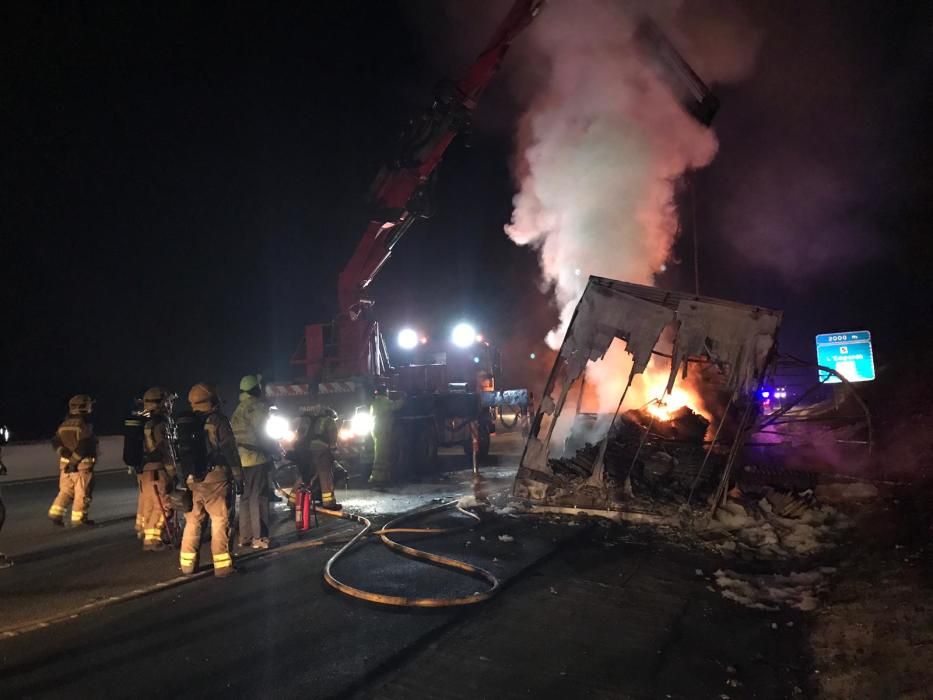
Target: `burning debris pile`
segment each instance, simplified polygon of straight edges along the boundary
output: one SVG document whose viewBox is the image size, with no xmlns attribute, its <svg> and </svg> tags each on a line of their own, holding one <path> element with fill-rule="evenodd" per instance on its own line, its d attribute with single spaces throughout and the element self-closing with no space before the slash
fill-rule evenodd
<svg viewBox="0 0 933 700">
<path fill-rule="evenodd" d="M 720 477 L 732 468 L 743 436 L 750 426 L 755 392 L 769 362 L 781 316 L 780 312 L 601 278 L 591 277 L 569 326 L 532 427 L 512 494 L 543 505 L 623 510 L 642 498 L 684 502 L 697 490 L 716 482 L 720 495 L 728 480 Z M 666 400 L 676 395 L 699 399 L 699 393 L 685 390 L 689 370 L 693 376 L 714 377 L 706 391 L 718 404 L 715 426 L 703 408 Z M 597 384 L 599 409 L 594 413 L 583 411 L 588 394 L 587 382 Z M 607 387 L 622 394 L 612 397 L 615 413 L 605 412 Z M 576 401 L 576 412 L 563 415 L 569 398 Z M 658 357 L 667 359 L 667 368 L 659 367 Z M 619 351 L 618 341 L 625 341 L 624 353 Z M 600 364 L 614 354 L 611 364 Z"/>
<path fill-rule="evenodd" d="M 711 423 L 704 417 L 684 405 L 660 419 L 647 408 L 630 410 L 620 415 L 609 434 L 603 458 L 603 468 L 608 490 L 615 502 L 630 500 L 635 492 L 655 500 L 684 503 L 694 489 L 707 491 L 713 474 L 722 470 L 723 454 L 711 453 L 708 457 L 704 438 Z M 591 479 L 600 453 L 600 444 L 587 443 L 568 456 L 548 462 L 554 473 L 556 490 L 573 491 L 574 481 Z M 596 420 L 596 416 L 579 416 L 586 421 Z"/>
</svg>

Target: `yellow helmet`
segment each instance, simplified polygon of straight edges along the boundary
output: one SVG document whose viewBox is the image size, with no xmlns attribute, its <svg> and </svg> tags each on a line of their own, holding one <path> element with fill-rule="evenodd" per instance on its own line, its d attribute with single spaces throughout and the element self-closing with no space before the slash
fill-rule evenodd
<svg viewBox="0 0 933 700">
<path fill-rule="evenodd" d="M 239 390 L 242 392 L 251 392 L 260 386 L 261 379 L 261 375 L 255 374 L 257 375 L 246 375 L 242 377 L 239 386 Z"/>
<path fill-rule="evenodd" d="M 164 410 L 171 394 L 164 387 L 152 387 L 146 391 L 143 397 L 143 407 L 145 411 L 153 411 Z"/>
<path fill-rule="evenodd" d="M 188 400 L 192 408 L 196 412 L 206 413 L 210 411 L 218 404 L 218 396 L 216 390 L 211 385 L 202 382 L 193 386 L 189 392 L 188 396 Z"/>
<path fill-rule="evenodd" d="M 90 414 L 93 409 L 93 400 L 88 394 L 74 395 L 69 401 L 68 404 L 69 413 L 74 414 Z"/>
</svg>

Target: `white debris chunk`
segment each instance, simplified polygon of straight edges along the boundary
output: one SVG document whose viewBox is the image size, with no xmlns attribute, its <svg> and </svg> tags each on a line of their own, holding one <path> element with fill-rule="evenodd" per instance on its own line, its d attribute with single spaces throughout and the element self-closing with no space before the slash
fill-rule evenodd
<svg viewBox="0 0 933 700">
<path fill-rule="evenodd" d="M 814 610 L 818 605 L 819 595 L 827 589 L 830 575 L 836 571 L 833 567 L 821 567 L 812 571 L 787 575 L 771 575 L 749 576 L 726 570 L 718 570 L 714 573 L 715 581 L 724 597 L 751 608 L 769 611 L 776 611 L 783 607 L 790 607 L 805 611 Z M 774 623 L 772 627 L 776 629 L 778 624 Z"/>
<path fill-rule="evenodd" d="M 731 539 L 718 546 L 722 550 L 734 551 L 738 548 L 755 551 L 758 558 L 787 558 L 812 555 L 831 546 L 841 531 L 851 526 L 851 521 L 832 507 L 824 505 L 811 505 L 797 517 L 785 518 L 775 514 L 769 501 L 763 497 L 757 504 L 752 504 L 747 507 L 730 500 L 718 508 L 710 525 L 711 529 L 728 531 Z"/>
<path fill-rule="evenodd" d="M 498 539 L 503 542 L 513 542 L 515 538 L 507 534 L 503 534 L 498 536 Z"/>
</svg>

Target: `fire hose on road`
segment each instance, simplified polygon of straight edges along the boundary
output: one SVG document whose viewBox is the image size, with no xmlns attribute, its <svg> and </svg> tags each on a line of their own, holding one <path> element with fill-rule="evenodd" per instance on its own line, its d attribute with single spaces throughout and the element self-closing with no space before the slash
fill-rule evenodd
<svg viewBox="0 0 933 700">
<path fill-rule="evenodd" d="M 417 512 L 405 514 L 390 521 L 381 529 L 374 531 L 371 521 L 363 516 L 341 511 L 318 508 L 318 512 L 334 517 L 343 518 L 362 524 L 364 528 L 359 532 L 327 561 L 324 571 L 324 578 L 328 585 L 348 596 L 374 603 L 393 606 L 430 608 L 463 606 L 485 601 L 497 593 L 501 584 L 492 573 L 480 567 L 452 558 L 418 549 L 393 540 L 389 535 L 406 534 L 431 535 L 450 534 L 464 530 L 466 526 L 447 528 L 426 528 L 400 527 L 402 523 L 415 518 L 453 509 L 479 522 L 479 516 L 459 506 L 457 501 L 450 501 Z M 481 580 L 490 585 L 488 590 L 454 598 L 424 597 L 409 597 L 383 594 L 358 588 L 341 581 L 334 576 L 333 569 L 336 562 L 368 536 L 378 536 L 386 547 L 399 554 Z"/>
</svg>

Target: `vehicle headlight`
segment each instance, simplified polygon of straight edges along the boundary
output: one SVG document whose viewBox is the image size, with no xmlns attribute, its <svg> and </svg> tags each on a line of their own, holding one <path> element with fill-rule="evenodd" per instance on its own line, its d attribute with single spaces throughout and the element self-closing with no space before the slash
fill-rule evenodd
<svg viewBox="0 0 933 700">
<path fill-rule="evenodd" d="M 351 429 L 354 435 L 358 437 L 362 437 L 372 433 L 374 424 L 374 419 L 371 413 L 367 412 L 357 412 L 353 417 L 351 421 Z"/>
<path fill-rule="evenodd" d="M 273 414 L 268 417 L 265 426 L 266 435 L 270 438 L 277 441 L 283 440 L 289 436 L 290 430 L 289 421 L 281 415 Z"/>
<path fill-rule="evenodd" d="M 11 433 L 8 427 L 3 424 L 0 428 L 0 446 L 4 445 L 8 443 L 11 436 Z"/>
<path fill-rule="evenodd" d="M 473 326 L 467 323 L 458 323 L 453 329 L 451 336 L 451 340 L 456 347 L 463 348 L 470 347 L 476 340 L 476 332 Z"/>
<path fill-rule="evenodd" d="M 419 344 L 419 337 L 416 331 L 410 328 L 405 328 L 398 333 L 397 340 L 399 347 L 405 350 L 412 350 Z"/>
</svg>

